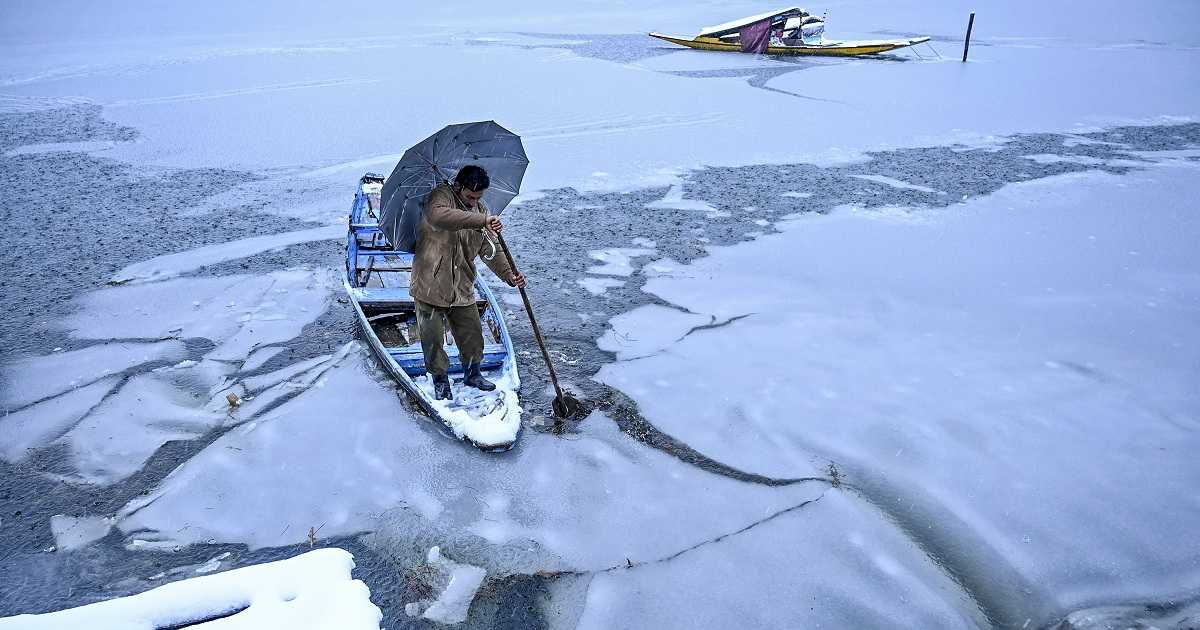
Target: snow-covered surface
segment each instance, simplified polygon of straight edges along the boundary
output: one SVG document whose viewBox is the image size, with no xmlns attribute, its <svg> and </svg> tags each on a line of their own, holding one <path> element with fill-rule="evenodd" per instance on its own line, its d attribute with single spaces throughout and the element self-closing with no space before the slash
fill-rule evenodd
<svg viewBox="0 0 1200 630">
<path fill-rule="evenodd" d="M 432 380 L 427 374 L 413 379 L 455 435 L 482 447 L 506 447 L 515 441 L 520 430 L 522 410 L 518 395 L 520 382 L 515 370 L 506 367 L 499 372 L 488 372 L 484 375 L 497 386 L 490 393 L 461 384 L 461 379 L 451 377 L 452 400 L 435 400 Z"/>
<path fill-rule="evenodd" d="M 748 16 L 732 20 L 715 25 L 705 27 L 700 31 L 700 35 L 707 35 L 728 30 L 742 27 L 774 16 L 787 11 L 800 8 L 792 6 L 790 7 L 784 7 L 771 11 L 758 13 Z"/>
<path fill-rule="evenodd" d="M 135 595 L 41 615 L 25 615 L 0 619 L 0 630 L 29 630 L 75 628 L 104 628 L 108 630 L 146 630 L 216 619 L 204 624 L 205 628 L 260 630 L 270 629 L 291 630 L 297 628 L 341 630 L 377 630 L 382 616 L 378 607 L 371 603 L 369 590 L 362 582 L 351 578 L 354 561 L 349 553 L 341 549 L 330 548 L 313 551 L 285 560 L 240 568 L 172 583 Z"/>
<path fill-rule="evenodd" d="M 873 500 L 926 519 L 939 511 L 952 513 L 1026 579 L 1068 606 L 1097 597 L 1147 597 L 1200 583 L 1200 547 L 1192 534 L 1200 508 L 1190 487 L 1198 475 L 1196 451 L 1200 332 L 1200 260 L 1196 256 L 1200 217 L 1176 200 L 1200 195 L 1200 166 L 1164 163 L 1145 171 L 1122 176 L 1088 173 L 1010 185 L 993 195 L 940 211 L 922 210 L 922 221 L 894 221 L 890 216 L 847 209 L 827 216 L 805 216 L 777 225 L 782 232 L 731 248 L 713 248 L 711 256 L 648 282 L 645 289 L 675 305 L 720 319 L 751 314 L 725 327 L 687 336 L 657 354 L 604 366 L 597 378 L 633 396 L 650 421 L 702 451 L 742 469 L 773 476 L 794 475 L 796 461 L 818 456 L 836 460 Z M 645 309 L 612 320 L 616 338 L 659 325 Z M 1085 493 L 1071 480 L 1087 480 Z"/>
</svg>

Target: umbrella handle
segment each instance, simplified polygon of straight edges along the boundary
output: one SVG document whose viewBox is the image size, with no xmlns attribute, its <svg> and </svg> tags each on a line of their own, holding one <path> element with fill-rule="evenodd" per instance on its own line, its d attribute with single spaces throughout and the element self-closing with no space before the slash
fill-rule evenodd
<svg viewBox="0 0 1200 630">
<path fill-rule="evenodd" d="M 489 233 L 485 228 L 480 231 L 484 234 L 486 242 L 489 244 L 491 251 L 490 255 L 485 255 L 482 257 L 486 260 L 490 261 L 494 259 L 497 253 L 496 245 L 494 241 L 489 237 Z"/>
</svg>

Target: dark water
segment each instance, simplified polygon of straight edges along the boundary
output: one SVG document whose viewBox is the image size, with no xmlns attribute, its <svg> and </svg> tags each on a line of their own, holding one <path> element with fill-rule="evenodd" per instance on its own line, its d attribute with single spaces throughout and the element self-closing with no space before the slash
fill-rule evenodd
<svg viewBox="0 0 1200 630">
<path fill-rule="evenodd" d="M 531 282 L 530 293 L 562 379 L 591 404 L 605 408 L 628 435 L 713 473 L 773 486 L 794 481 L 749 475 L 711 459 L 651 425 L 624 394 L 589 379 L 612 355 L 595 347 L 610 318 L 640 305 L 662 303 L 642 289 L 648 277 L 636 270 L 625 284 L 596 297 L 575 285 L 595 262 L 587 252 L 607 247 L 632 247 L 636 237 L 655 240 L 656 257 L 685 263 L 706 255 L 709 246 L 737 243 L 774 229 L 757 224 L 797 212 L 825 213 L 840 205 L 942 207 L 994 192 L 1006 184 L 1085 170 L 1125 173 L 1135 166 L 1087 166 L 1066 162 L 1040 165 L 1021 156 L 1040 153 L 1138 161 L 1126 152 L 1200 147 L 1200 124 L 1115 129 L 1085 136 L 1105 144 L 1064 145 L 1066 135 L 1022 134 L 993 149 L 929 148 L 875 153 L 867 163 L 835 168 L 789 165 L 705 169 L 685 177 L 685 197 L 709 201 L 723 216 L 671 209 L 644 209 L 667 193 L 665 188 L 623 193 L 581 193 L 568 187 L 523 203 L 505 215 L 508 237 L 519 265 Z M 234 200 L 199 215 L 183 212 L 264 175 L 214 168 L 145 173 L 128 164 L 80 153 L 51 152 L 27 155 L 0 155 L 0 248 L 6 273 L 0 275 L 0 363 L 17 356 L 85 346 L 53 328 L 53 320 L 72 309 L 71 298 L 101 286 L 123 266 L 158 255 L 260 234 L 311 227 L 267 213 L 258 202 Z M 293 556 L 309 545 L 250 551 L 241 545 L 197 545 L 175 551 L 126 551 L 118 533 L 72 553 L 55 553 L 48 520 L 55 514 L 112 514 L 218 437 L 165 444 L 138 475 L 103 488 L 57 482 L 41 474 L 63 464 L 62 454 L 47 448 L 19 465 L 0 462 L 0 615 L 53 610 L 137 592 L 191 574 L 190 568 L 228 551 L 225 568 Z M 82 106 L 0 116 L 0 151 L 31 143 L 133 139 L 137 131 L 103 121 L 97 107 Z M 422 586 L 403 564 L 352 537 L 316 541 L 350 550 L 389 628 L 431 626 L 405 616 L 402 605 L 419 597 Z M 511 576 L 489 582 L 473 606 L 471 627 L 546 627 L 539 605 L 553 576 Z M 349 306 L 333 300 L 325 313 L 260 369 L 264 372 L 336 349 L 356 334 Z M 507 309 L 515 345 L 531 351 L 519 358 L 530 430 L 551 430 L 547 376 L 523 313 L 509 301 Z M 338 270 L 343 263 L 340 240 L 305 244 L 197 270 L 193 275 L 265 272 L 301 264 Z M 1003 608 L 1014 594 L 965 578 L 973 599 L 982 609 Z M 850 174 L 882 175 L 946 193 L 902 189 L 857 178 Z M 190 340 L 189 352 L 196 357 L 211 349 L 203 340 Z M 811 193 L 802 199 L 780 197 L 787 190 Z M 1052 614 L 1033 625 L 1057 623 Z M 621 48 L 600 42 L 597 51 Z"/>
</svg>

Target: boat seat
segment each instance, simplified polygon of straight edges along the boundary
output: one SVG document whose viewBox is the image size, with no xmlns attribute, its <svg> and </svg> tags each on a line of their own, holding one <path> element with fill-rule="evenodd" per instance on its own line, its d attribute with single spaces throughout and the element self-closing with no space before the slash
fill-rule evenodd
<svg viewBox="0 0 1200 630">
<path fill-rule="evenodd" d="M 401 263 L 411 265 L 414 254 L 398 250 L 381 249 L 377 249 L 366 247 L 360 247 L 356 252 L 356 256 L 363 257 L 379 256 L 386 257 L 394 257 L 399 258 Z"/>
<path fill-rule="evenodd" d="M 415 302 L 409 291 L 408 287 L 352 287 L 350 290 L 353 297 L 363 306 L 372 307 L 390 306 L 398 304 L 409 305 L 415 305 Z"/>
<path fill-rule="evenodd" d="M 388 352 L 406 373 L 411 376 L 420 376 L 426 374 L 423 352 L 419 344 L 414 344 L 400 348 L 389 348 Z M 502 367 L 508 353 L 503 344 L 485 344 L 481 364 L 481 369 L 486 370 Z M 459 350 L 455 345 L 443 346 L 449 359 L 449 373 L 461 373 L 463 369 L 459 355 Z"/>
</svg>

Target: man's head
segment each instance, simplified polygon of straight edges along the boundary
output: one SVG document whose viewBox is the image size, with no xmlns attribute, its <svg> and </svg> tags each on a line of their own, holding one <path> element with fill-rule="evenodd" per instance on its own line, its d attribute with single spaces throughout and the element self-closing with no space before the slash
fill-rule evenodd
<svg viewBox="0 0 1200 630">
<path fill-rule="evenodd" d="M 482 167 L 475 165 L 468 165 L 461 168 L 455 177 L 455 182 L 464 201 L 470 206 L 476 206 L 490 184 L 490 179 L 487 173 Z"/>
</svg>

